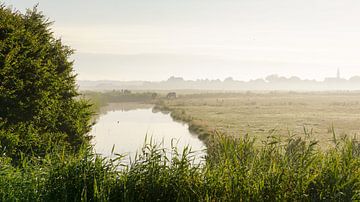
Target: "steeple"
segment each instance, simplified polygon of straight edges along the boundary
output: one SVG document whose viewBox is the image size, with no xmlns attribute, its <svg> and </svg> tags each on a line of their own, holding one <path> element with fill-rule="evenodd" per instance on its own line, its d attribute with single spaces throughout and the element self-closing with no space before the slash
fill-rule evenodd
<svg viewBox="0 0 360 202">
<path fill-rule="evenodd" d="M 341 77 L 340 73 L 340 69 L 338 67 L 337 72 L 337 79 L 340 79 Z"/>
</svg>

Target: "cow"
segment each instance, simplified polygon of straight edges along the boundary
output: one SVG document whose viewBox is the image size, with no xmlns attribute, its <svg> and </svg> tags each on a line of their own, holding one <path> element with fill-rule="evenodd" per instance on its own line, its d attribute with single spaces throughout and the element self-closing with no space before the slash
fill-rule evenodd
<svg viewBox="0 0 360 202">
<path fill-rule="evenodd" d="M 175 99 L 176 97 L 176 93 L 175 92 L 171 92 L 167 94 L 166 98 L 169 99 Z"/>
</svg>

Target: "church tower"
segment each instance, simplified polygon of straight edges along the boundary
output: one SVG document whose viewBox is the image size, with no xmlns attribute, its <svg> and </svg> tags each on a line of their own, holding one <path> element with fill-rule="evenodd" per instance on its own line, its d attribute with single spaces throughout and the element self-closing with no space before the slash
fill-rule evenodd
<svg viewBox="0 0 360 202">
<path fill-rule="evenodd" d="M 340 79 L 341 77 L 340 73 L 340 69 L 338 67 L 337 72 L 337 79 Z"/>
</svg>

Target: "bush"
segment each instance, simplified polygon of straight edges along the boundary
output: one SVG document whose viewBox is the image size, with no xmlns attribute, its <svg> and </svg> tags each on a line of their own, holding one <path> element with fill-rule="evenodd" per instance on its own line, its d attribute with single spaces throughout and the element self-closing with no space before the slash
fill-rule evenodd
<svg viewBox="0 0 360 202">
<path fill-rule="evenodd" d="M 49 140 L 59 137 L 65 137 L 60 139 L 69 144 L 71 149 L 77 150 L 83 144 L 88 142 L 86 135 L 90 129 L 90 123 L 91 113 L 89 109 L 90 105 L 85 101 L 75 99 L 78 95 L 75 82 L 75 75 L 72 68 L 73 62 L 68 59 L 73 52 L 69 47 L 62 44 L 61 40 L 55 39 L 50 28 L 51 23 L 35 8 L 27 11 L 25 15 L 9 9 L 0 4 L 0 128 L 0 144 L 2 148 L 15 148 L 10 152 L 17 150 L 27 154 L 29 148 L 37 155 L 43 155 L 44 151 L 40 144 L 47 144 Z"/>
</svg>

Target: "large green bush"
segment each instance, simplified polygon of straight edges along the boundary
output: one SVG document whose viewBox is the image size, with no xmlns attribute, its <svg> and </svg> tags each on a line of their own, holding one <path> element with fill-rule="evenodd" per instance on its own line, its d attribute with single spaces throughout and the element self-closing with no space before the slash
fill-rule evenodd
<svg viewBox="0 0 360 202">
<path fill-rule="evenodd" d="M 0 5 L 0 146 L 10 154 L 15 151 L 26 152 L 30 149 L 34 152 L 43 153 L 45 141 L 52 140 L 51 136 L 58 137 L 75 149 L 84 143 L 88 142 L 86 135 L 90 128 L 91 113 L 87 102 L 76 99 L 78 95 L 73 70 L 73 62 L 68 59 L 74 51 L 62 44 L 61 40 L 55 38 L 50 28 L 51 23 L 35 8 L 23 14 Z M 25 151 L 20 150 L 25 147 Z"/>
</svg>

